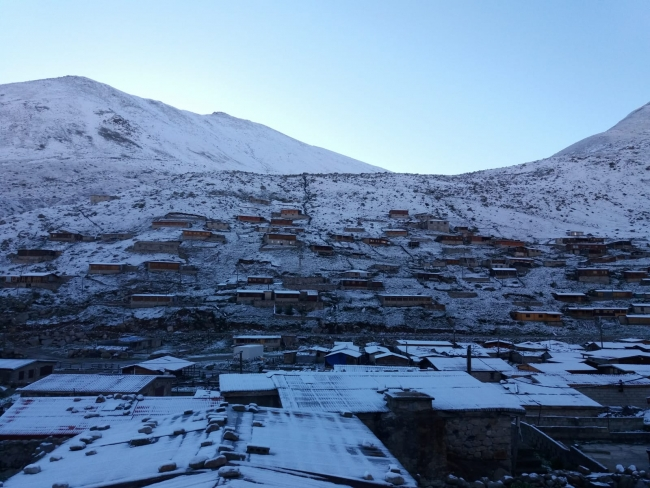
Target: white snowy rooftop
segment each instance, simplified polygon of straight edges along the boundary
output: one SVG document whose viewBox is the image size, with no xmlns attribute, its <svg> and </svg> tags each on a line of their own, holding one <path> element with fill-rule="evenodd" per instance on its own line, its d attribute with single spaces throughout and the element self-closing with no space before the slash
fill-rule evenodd
<svg viewBox="0 0 650 488">
<path fill-rule="evenodd" d="M 15 370 L 29 365 L 35 362 L 39 361 L 43 361 L 45 360 L 27 359 L 0 359 L 0 370 Z M 56 362 L 55 360 L 51 362 Z"/>
<path fill-rule="evenodd" d="M 84 433 L 62 445 L 45 458 L 37 462 L 42 472 L 30 475 L 19 473 L 5 482 L 5 488 L 50 488 L 54 483 L 65 481 L 72 487 L 142 486 L 160 480 L 159 465 L 175 462 L 176 468 L 165 474 L 175 478 L 157 486 L 178 488 L 223 486 L 224 481 L 214 472 L 189 468 L 190 462 L 198 456 L 204 456 L 208 459 L 219 456 L 217 448 L 224 443 L 243 456 L 243 460 L 236 463 L 249 482 L 259 480 L 260 484 L 251 486 L 268 486 L 263 481 L 270 480 L 272 486 L 328 487 L 334 485 L 328 479 L 360 484 L 365 471 L 370 473 L 376 482 L 367 482 L 369 486 L 387 486 L 383 479 L 390 465 L 395 465 L 401 472 L 405 482 L 402 486 L 416 487 L 416 482 L 365 425 L 357 418 L 319 412 L 307 413 L 267 408 L 255 412 L 235 412 L 229 409 L 221 415 L 227 416 L 226 426 L 233 429 L 239 439 L 234 441 L 222 441 L 223 429 L 207 432 L 209 411 L 196 411 L 157 418 L 151 434 L 139 433 L 144 424 L 138 421 L 130 421 L 113 425 L 107 430 Z M 70 451 L 69 446 L 94 433 L 101 435 L 79 451 Z M 246 453 L 249 445 L 269 447 L 270 455 Z M 224 485 L 235 487 L 247 486 L 241 477 Z M 49 456 L 61 456 L 60 461 L 50 462 Z M 313 477 L 318 477 L 319 484 L 311 484 Z M 130 442 L 134 439 L 142 440 L 136 446 Z M 300 482 L 288 481 L 295 476 Z M 96 451 L 96 455 L 87 455 L 91 450 Z"/>
<path fill-rule="evenodd" d="M 163 372 L 168 371 L 176 372 L 195 365 L 195 363 L 171 356 L 169 355 L 135 364 L 135 365 L 150 370 L 159 371 Z"/>
<path fill-rule="evenodd" d="M 464 372 L 401 372 L 374 371 L 370 372 L 344 372 L 315 373 L 274 372 L 271 377 L 277 389 L 284 408 L 301 410 L 334 412 L 349 411 L 355 413 L 380 412 L 388 411 L 383 393 L 389 390 L 417 390 L 433 397 L 432 405 L 435 410 L 496 410 L 521 411 L 521 404 L 505 395 L 484 388 L 484 384 Z"/>
<path fill-rule="evenodd" d="M 83 395 L 85 393 L 92 393 L 101 392 L 106 394 L 123 393 L 138 393 L 144 388 L 159 377 L 154 375 L 113 375 L 91 374 L 52 374 L 20 389 L 21 392 L 29 394 L 43 392 L 67 392 L 73 394 Z"/>
<path fill-rule="evenodd" d="M 503 372 L 514 372 L 514 368 L 506 362 L 498 358 L 478 358 L 472 357 L 471 366 L 472 371 Z M 447 358 L 435 357 L 427 357 L 427 361 L 438 371 L 466 371 L 467 367 L 467 362 L 466 358 L 460 357 L 451 357 Z"/>
<path fill-rule="evenodd" d="M 533 383 L 534 379 L 529 380 L 523 378 L 506 380 L 499 383 L 485 383 L 486 387 L 495 389 L 515 398 L 523 405 L 529 407 L 555 407 L 578 408 L 598 408 L 603 406 L 574 389 L 568 386 L 560 380 L 552 384 L 542 385 Z M 536 378 L 540 376 L 546 376 L 550 382 L 552 379 L 551 375 L 534 375 L 530 378 Z"/>
<path fill-rule="evenodd" d="M 145 397 L 141 400 L 133 399 L 132 400 L 108 398 L 102 403 L 96 403 L 97 396 L 81 397 L 77 401 L 71 397 L 51 397 L 19 398 L 0 418 L 0 438 L 38 438 L 52 436 L 70 436 L 88 430 L 92 425 L 121 423 L 132 420 L 140 421 L 143 417 L 158 417 L 188 410 L 203 410 L 218 406 L 222 398 L 210 391 L 211 394 L 192 397 Z"/>
</svg>

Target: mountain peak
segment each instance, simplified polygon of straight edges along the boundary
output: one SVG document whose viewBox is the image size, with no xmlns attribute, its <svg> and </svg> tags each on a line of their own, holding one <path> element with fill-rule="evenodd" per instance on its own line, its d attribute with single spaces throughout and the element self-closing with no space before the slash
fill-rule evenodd
<svg viewBox="0 0 650 488">
<path fill-rule="evenodd" d="M 158 168 L 174 172 L 222 170 L 238 170 L 262 173 L 294 174 L 303 172 L 318 173 L 373 173 L 385 170 L 324 149 L 302 143 L 265 126 L 218 112 L 205 116 L 178 109 L 160 102 L 136 97 L 84 76 L 63 77 L 0 85 L 4 103 L 0 107 L 0 161 L 37 161 L 50 159 L 78 161 L 83 164 L 90 159 L 112 161 L 129 159 L 132 170 L 139 164 L 150 165 L 154 160 Z"/>
</svg>

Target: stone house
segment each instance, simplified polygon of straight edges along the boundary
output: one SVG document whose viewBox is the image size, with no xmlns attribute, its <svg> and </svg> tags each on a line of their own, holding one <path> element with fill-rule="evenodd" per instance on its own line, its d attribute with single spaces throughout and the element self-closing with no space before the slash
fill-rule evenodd
<svg viewBox="0 0 650 488">
<path fill-rule="evenodd" d="M 436 237 L 435 241 L 445 245 L 465 245 L 465 237 L 462 235 L 442 235 Z"/>
<path fill-rule="evenodd" d="M 226 222 L 215 220 L 208 220 L 205 224 L 205 228 L 212 230 L 218 230 L 229 231 L 230 229 L 230 224 Z"/>
<path fill-rule="evenodd" d="M 289 246 L 293 247 L 297 245 L 298 241 L 296 235 L 292 234 L 266 233 L 263 238 L 264 243 L 268 245 Z"/>
<path fill-rule="evenodd" d="M 22 386 L 31 383 L 51 374 L 57 361 L 50 360 L 28 359 L 0 359 L 0 385 L 9 386 L 13 385 L 18 386 Z"/>
<path fill-rule="evenodd" d="M 610 273 L 609 269 L 605 268 L 577 268 L 575 271 L 575 278 L 580 282 L 606 283 L 610 283 Z"/>
<path fill-rule="evenodd" d="M 558 301 L 569 303 L 583 303 L 590 302 L 589 298 L 586 294 L 582 293 L 557 293 L 553 292 L 551 294 L 554 299 Z"/>
<path fill-rule="evenodd" d="M 407 210 L 402 210 L 394 209 L 389 211 L 389 218 L 396 219 L 408 219 L 409 217 L 409 211 Z"/>
<path fill-rule="evenodd" d="M 144 253 L 159 253 L 178 254 L 181 242 L 182 241 L 136 241 L 131 249 L 133 252 Z"/>
<path fill-rule="evenodd" d="M 389 246 L 390 244 L 390 240 L 386 238 L 368 237 L 366 237 L 362 239 L 363 243 L 373 246 Z"/>
<path fill-rule="evenodd" d="M 236 219 L 241 222 L 252 223 L 259 223 L 266 222 L 266 219 L 260 216 L 241 215 L 237 215 Z"/>
<path fill-rule="evenodd" d="M 445 220 L 437 219 L 426 219 L 421 223 L 421 227 L 427 230 L 435 232 L 446 233 L 450 233 L 450 228 L 449 221 Z"/>
<path fill-rule="evenodd" d="M 326 245 L 318 245 L 314 244 L 310 246 L 311 250 L 320 256 L 331 256 L 335 254 L 334 249 L 332 246 Z"/>
<path fill-rule="evenodd" d="M 562 313 L 558 312 L 548 311 L 532 311 L 524 310 L 522 311 L 514 311 L 510 312 L 510 317 L 517 321 L 523 321 L 544 322 L 557 324 L 562 322 Z"/>
<path fill-rule="evenodd" d="M 384 233 L 387 237 L 404 237 L 408 236 L 408 230 L 404 229 L 386 229 L 385 228 Z"/>
<path fill-rule="evenodd" d="M 62 230 L 61 231 L 49 232 L 49 241 L 70 242 L 80 242 L 91 238 L 84 238 L 83 234 L 74 233 Z"/>
<path fill-rule="evenodd" d="M 192 228 L 192 223 L 188 221 L 182 220 L 157 220 L 152 222 L 152 229 L 167 228 Z"/>
<path fill-rule="evenodd" d="M 122 263 L 89 263 L 88 274 L 118 274 L 124 272 L 126 264 Z"/>
<path fill-rule="evenodd" d="M 15 255 L 9 256 L 12 262 L 17 263 L 36 263 L 54 260 L 62 254 L 62 251 L 42 249 L 19 249 Z"/>
<path fill-rule="evenodd" d="M 180 272 L 182 268 L 182 262 L 164 261 L 145 261 L 145 267 L 148 272 Z"/>
<path fill-rule="evenodd" d="M 384 286 L 383 282 L 369 279 L 352 279 L 344 278 L 339 281 L 340 288 L 343 290 L 353 289 L 361 290 L 365 289 L 367 290 L 382 289 Z"/>
<path fill-rule="evenodd" d="M 611 289 L 597 290 L 588 290 L 588 295 L 592 301 L 599 301 L 622 300 L 626 300 L 634 298 L 634 293 L 629 290 L 615 290 Z"/>
<path fill-rule="evenodd" d="M 11 288 L 40 288 L 54 290 L 58 289 L 62 285 L 64 281 L 60 276 L 55 273 L 47 272 L 41 272 L 39 273 L 27 273 L 20 275 L 14 275 L 0 276 L 0 287 Z"/>
</svg>

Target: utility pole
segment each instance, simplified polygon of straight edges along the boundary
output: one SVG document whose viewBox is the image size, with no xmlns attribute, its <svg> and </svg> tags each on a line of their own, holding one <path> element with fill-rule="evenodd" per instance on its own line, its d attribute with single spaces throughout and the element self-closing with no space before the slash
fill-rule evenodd
<svg viewBox="0 0 650 488">
<path fill-rule="evenodd" d="M 240 351 L 239 354 L 240 358 L 239 356 L 240 361 L 239 368 L 239 373 L 242 374 L 243 374 L 243 351 Z"/>
</svg>

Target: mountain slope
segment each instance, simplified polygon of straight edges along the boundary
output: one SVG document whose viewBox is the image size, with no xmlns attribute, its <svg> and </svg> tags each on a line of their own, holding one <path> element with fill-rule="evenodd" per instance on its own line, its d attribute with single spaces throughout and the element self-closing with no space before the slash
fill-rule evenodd
<svg viewBox="0 0 650 488">
<path fill-rule="evenodd" d="M 53 160 L 99 161 L 106 165 L 110 161 L 126 161 L 131 169 L 145 167 L 174 172 L 218 170 L 234 170 L 283 174 L 344 172 L 348 173 L 381 172 L 385 170 L 321 148 L 310 146 L 262 125 L 220 113 L 201 115 L 177 109 L 157 101 L 139 98 L 86 78 L 69 76 L 0 86 L 0 162 L 20 163 Z"/>
</svg>

